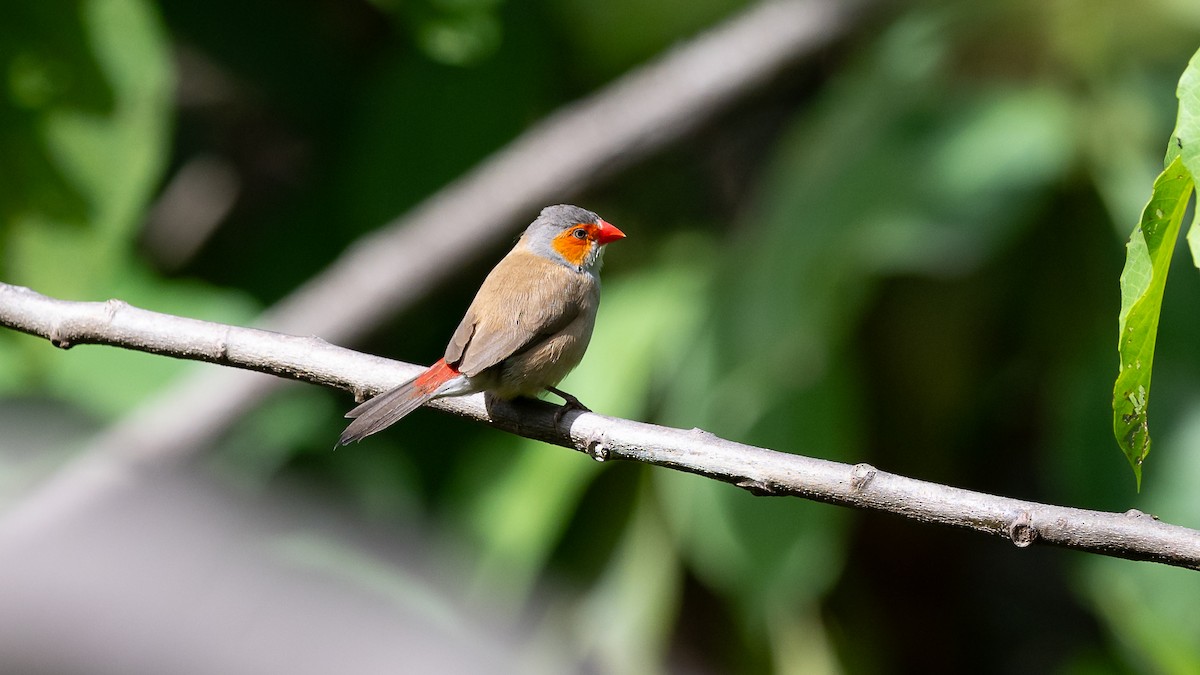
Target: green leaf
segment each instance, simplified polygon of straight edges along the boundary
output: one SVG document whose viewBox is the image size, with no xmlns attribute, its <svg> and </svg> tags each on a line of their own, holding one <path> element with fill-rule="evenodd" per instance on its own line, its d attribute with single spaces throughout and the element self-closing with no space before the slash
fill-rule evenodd
<svg viewBox="0 0 1200 675">
<path fill-rule="evenodd" d="M 1183 164 L 1193 177 L 1200 174 L 1200 49 L 1193 56 L 1179 81 L 1177 88 L 1177 96 L 1179 103 L 1177 123 L 1168 146 L 1165 164 L 1169 163 L 1178 157 L 1182 159 Z"/>
<path fill-rule="evenodd" d="M 1168 162 L 1177 156 L 1181 158 L 1185 167 L 1193 177 L 1200 175 L 1200 50 L 1191 59 L 1180 80 L 1177 90 L 1179 109 L 1176 127 L 1172 134 L 1167 153 Z M 1200 210 L 1188 229 L 1187 240 L 1196 267 L 1200 269 Z"/>
<path fill-rule="evenodd" d="M 1177 89 L 1179 104 L 1177 123 L 1166 152 L 1166 169 L 1156 179 L 1151 197 L 1128 243 L 1126 263 L 1121 278 L 1122 305 L 1119 317 L 1119 370 L 1113 391 L 1114 436 L 1131 464 L 1140 490 L 1142 463 L 1150 451 L 1151 443 L 1147 416 L 1154 351 L 1164 289 L 1176 240 L 1200 170 L 1200 51 L 1196 51 L 1181 77 Z M 1200 268 L 1200 216 L 1193 219 L 1186 238 L 1195 264 Z"/>
<path fill-rule="evenodd" d="M 1186 208 L 1194 188 L 1193 180 L 1178 155 L 1155 181 L 1152 196 L 1129 240 L 1126 263 L 1120 279 L 1122 302 L 1119 318 L 1119 370 L 1113 391 L 1114 435 L 1131 464 L 1140 490 L 1141 465 L 1151 448 L 1147 414 L 1155 343 L 1163 296 L 1172 253 L 1179 233 Z"/>
<path fill-rule="evenodd" d="M 1193 260 L 1193 264 L 1200 270 L 1200 209 L 1195 209 L 1192 223 L 1189 227 L 1186 238 Z"/>
</svg>

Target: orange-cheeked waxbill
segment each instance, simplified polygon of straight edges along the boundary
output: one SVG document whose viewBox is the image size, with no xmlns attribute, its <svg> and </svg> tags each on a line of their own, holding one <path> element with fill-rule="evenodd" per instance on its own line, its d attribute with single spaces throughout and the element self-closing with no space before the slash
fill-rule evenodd
<svg viewBox="0 0 1200 675">
<path fill-rule="evenodd" d="M 581 361 L 590 340 L 599 304 L 600 286 L 598 275 L 604 246 L 626 235 L 591 211 L 569 205 L 546 206 L 522 235 L 513 249 L 488 274 L 440 359 L 420 375 L 357 406 L 345 416 L 353 419 L 339 439 L 339 446 L 355 442 L 384 429 L 432 399 L 484 391 L 504 401 L 520 396 L 535 397 L 545 389 L 563 398 L 572 407 L 586 410 L 578 400 L 554 387 Z"/>
</svg>

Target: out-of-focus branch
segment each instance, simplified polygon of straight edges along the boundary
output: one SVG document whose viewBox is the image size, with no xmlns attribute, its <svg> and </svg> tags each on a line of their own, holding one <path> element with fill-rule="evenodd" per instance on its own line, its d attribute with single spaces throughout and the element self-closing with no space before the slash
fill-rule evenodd
<svg viewBox="0 0 1200 675">
<path fill-rule="evenodd" d="M 485 249 L 511 235 L 513 225 L 526 223 L 546 204 L 565 201 L 603 177 L 648 156 L 695 129 L 778 74 L 786 66 L 830 43 L 843 32 L 855 4 L 837 0 L 768 0 L 540 122 L 471 171 L 390 224 L 356 242 L 328 268 L 267 311 L 256 325 L 285 333 L 320 336 L 333 342 L 350 343 L 425 295 Z M 141 445 L 143 454 L 181 457 L 199 452 L 286 381 L 222 369 L 198 372 L 181 380 L 95 439 L 89 452 L 116 452 L 131 445 Z"/>
<path fill-rule="evenodd" d="M 1200 570 L 1200 531 L 1166 523 L 1136 511 L 1118 514 L 1055 506 L 980 493 L 886 473 L 866 464 L 850 465 L 730 442 L 698 429 L 681 430 L 589 413 L 570 412 L 556 424 L 554 406 L 543 402 L 488 403 L 482 395 L 433 401 L 430 405 L 517 434 L 585 452 L 597 460 L 627 459 L 707 476 L 764 495 L 790 495 L 830 503 L 898 514 L 921 522 L 945 524 L 1000 536 L 1023 548 L 1038 542 L 1107 555 Z M 319 340 L 187 319 L 134 308 L 120 302 L 80 303 L 52 299 L 23 288 L 0 284 L 0 324 L 46 338 L 61 347 L 86 343 L 104 344 L 244 368 L 363 393 L 378 392 L 420 371 L 420 367 L 356 353 Z M 14 538 L 36 531 L 45 524 L 45 499 L 22 502 L 0 522 L 0 542 L 11 544 Z"/>
</svg>

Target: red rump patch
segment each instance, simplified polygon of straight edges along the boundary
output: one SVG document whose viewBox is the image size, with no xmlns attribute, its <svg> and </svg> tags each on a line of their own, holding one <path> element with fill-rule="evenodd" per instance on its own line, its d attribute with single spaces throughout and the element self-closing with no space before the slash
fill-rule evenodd
<svg viewBox="0 0 1200 675">
<path fill-rule="evenodd" d="M 453 366 L 448 364 L 444 359 L 440 359 L 415 379 L 413 385 L 415 389 L 423 394 L 431 394 L 448 381 L 460 375 L 459 371 Z"/>
</svg>

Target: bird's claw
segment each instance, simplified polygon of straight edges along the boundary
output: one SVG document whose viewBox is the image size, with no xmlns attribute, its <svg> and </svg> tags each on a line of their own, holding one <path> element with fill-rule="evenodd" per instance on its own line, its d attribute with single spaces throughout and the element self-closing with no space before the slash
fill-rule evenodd
<svg viewBox="0 0 1200 675">
<path fill-rule="evenodd" d="M 555 413 L 555 426 L 560 425 L 564 416 L 570 411 L 592 412 L 590 408 L 581 403 L 577 398 L 572 395 L 550 386 L 547 390 L 565 401 L 565 404 L 558 409 Z"/>
</svg>

